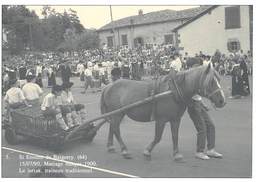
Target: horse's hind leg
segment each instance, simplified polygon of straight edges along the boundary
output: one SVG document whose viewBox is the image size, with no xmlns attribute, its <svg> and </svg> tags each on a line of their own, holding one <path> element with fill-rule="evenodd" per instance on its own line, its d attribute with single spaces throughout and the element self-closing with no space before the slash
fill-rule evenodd
<svg viewBox="0 0 260 182">
<path fill-rule="evenodd" d="M 122 114 L 120 115 L 116 115 L 112 117 L 114 119 L 111 121 L 111 125 L 113 132 L 113 133 L 115 136 L 120 146 L 123 157 L 128 159 L 133 157 L 129 154 L 126 146 L 122 139 L 120 130 L 120 126 L 122 119 L 125 116 Z"/>
<path fill-rule="evenodd" d="M 183 157 L 182 154 L 179 153 L 178 144 L 179 127 L 180 123 L 180 119 L 175 120 L 170 122 L 171 128 L 172 137 L 173 147 L 173 154 L 175 161 L 179 161 L 182 160 Z"/>
<path fill-rule="evenodd" d="M 109 131 L 108 138 L 107 148 L 108 152 L 113 153 L 115 152 L 115 148 L 113 144 L 113 136 L 114 134 L 112 125 L 110 123 L 109 127 Z"/>
<path fill-rule="evenodd" d="M 149 160 L 151 159 L 151 152 L 157 143 L 159 143 L 161 139 L 165 126 L 165 122 L 156 121 L 155 126 L 155 135 L 154 139 L 148 146 L 144 151 L 144 153 L 143 153 L 145 157 Z"/>
</svg>

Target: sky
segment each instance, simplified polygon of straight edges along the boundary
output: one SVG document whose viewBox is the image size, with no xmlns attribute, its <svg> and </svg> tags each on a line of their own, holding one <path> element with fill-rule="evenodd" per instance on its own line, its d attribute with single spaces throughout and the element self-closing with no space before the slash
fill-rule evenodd
<svg viewBox="0 0 260 182">
<path fill-rule="evenodd" d="M 110 9 L 108 5 L 104 6 L 71 6 L 67 5 L 69 6 L 50 6 L 53 8 L 58 12 L 64 12 L 62 11 L 67 10 L 70 8 L 76 11 L 82 25 L 86 28 L 93 28 L 98 29 L 111 21 L 110 14 Z M 197 7 L 198 6 L 114 6 L 116 5 L 112 6 L 112 10 L 113 20 L 117 20 L 126 17 L 136 15 L 138 14 L 138 10 L 142 9 L 144 14 L 155 11 L 164 10 L 166 9 L 179 10 Z M 36 14 L 41 18 L 42 18 L 41 12 L 42 6 L 36 5 L 38 6 L 26 6 L 31 10 L 35 10 Z"/>
</svg>

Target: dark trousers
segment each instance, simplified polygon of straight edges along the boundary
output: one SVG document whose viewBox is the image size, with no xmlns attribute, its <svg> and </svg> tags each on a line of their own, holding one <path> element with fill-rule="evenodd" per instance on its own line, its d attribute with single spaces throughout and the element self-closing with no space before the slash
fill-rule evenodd
<svg viewBox="0 0 260 182">
<path fill-rule="evenodd" d="M 203 152 L 205 148 L 206 142 L 207 139 L 207 146 L 208 150 L 213 149 L 215 146 L 215 127 L 209 115 L 205 109 L 199 106 L 190 106 L 192 107 L 188 107 L 188 113 L 193 122 L 195 127 L 197 131 L 197 152 Z"/>
<path fill-rule="evenodd" d="M 90 87 L 92 88 L 93 86 L 92 77 L 90 76 L 86 76 L 85 79 L 85 83 L 84 87 L 85 85 L 85 90 L 89 89 L 87 88 Z"/>
<path fill-rule="evenodd" d="M 62 76 L 62 83 L 64 84 L 65 83 L 69 83 L 70 81 L 70 77 L 66 75 L 67 76 Z"/>
<path fill-rule="evenodd" d="M 56 116 L 59 112 L 57 110 L 53 109 L 48 109 L 43 111 L 42 112 L 43 116 L 50 119 L 56 119 Z"/>
</svg>

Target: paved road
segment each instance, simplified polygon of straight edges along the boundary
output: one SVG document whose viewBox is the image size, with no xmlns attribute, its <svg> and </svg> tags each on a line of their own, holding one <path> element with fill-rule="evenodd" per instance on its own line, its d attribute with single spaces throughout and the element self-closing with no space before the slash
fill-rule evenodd
<svg viewBox="0 0 260 182">
<path fill-rule="evenodd" d="M 181 122 L 179 144 L 180 150 L 184 156 L 184 161 L 180 163 L 173 161 L 172 154 L 172 144 L 169 123 L 166 127 L 161 142 L 157 145 L 153 151 L 151 161 L 145 161 L 142 155 L 142 152 L 146 145 L 150 143 L 154 135 L 154 122 L 148 123 L 139 123 L 126 118 L 122 121 L 121 130 L 122 136 L 125 142 L 134 158 L 130 160 L 123 159 L 120 154 L 119 146 L 116 141 L 117 153 L 111 154 L 106 152 L 106 146 L 108 130 L 108 125 L 104 125 L 99 131 L 93 142 L 88 144 L 80 142 L 75 142 L 67 145 L 64 150 L 60 155 L 64 157 L 74 156 L 74 159 L 63 159 L 65 160 L 83 164 L 91 165 L 96 163 L 97 170 L 92 170 L 82 167 L 68 167 L 61 163 L 60 169 L 70 169 L 70 171 L 66 171 L 66 176 L 71 177 L 126 177 L 129 175 L 143 177 L 251 177 L 252 152 L 251 147 L 252 142 L 251 138 L 252 130 L 252 97 L 246 97 L 246 98 L 234 100 L 228 99 L 228 104 L 222 109 L 217 111 L 213 109 L 210 112 L 216 126 L 216 145 L 218 150 L 224 155 L 224 159 L 212 159 L 205 161 L 195 159 L 194 154 L 196 147 L 196 134 L 195 129 L 186 112 Z M 2 156 L 3 164 L 2 173 L 3 177 L 28 177 L 28 172 L 21 169 L 25 169 L 24 165 L 28 165 L 20 157 L 26 157 L 26 154 L 22 154 L 16 151 L 11 151 L 11 149 L 15 149 L 36 154 L 53 156 L 53 153 L 44 148 L 37 145 L 33 145 L 25 141 L 18 145 L 12 146 L 6 143 L 4 137 L 2 137 L 2 148 Z M 73 79 L 75 83 L 73 90 L 76 100 L 81 103 L 85 103 L 88 111 L 88 116 L 92 118 L 99 115 L 99 101 L 100 93 L 93 93 L 89 92 L 83 96 L 81 93 L 80 83 L 78 79 Z M 230 77 L 224 77 L 222 84 L 228 98 L 229 86 L 231 82 Z M 82 157 L 83 154 L 88 159 L 77 159 L 77 157 Z M 40 158 L 31 161 L 37 161 L 44 162 Z M 124 173 L 119 175 L 117 172 Z M 47 160 L 54 163 L 55 161 Z M 56 161 L 57 165 L 60 163 Z M 31 166 L 26 168 L 32 168 Z"/>
</svg>

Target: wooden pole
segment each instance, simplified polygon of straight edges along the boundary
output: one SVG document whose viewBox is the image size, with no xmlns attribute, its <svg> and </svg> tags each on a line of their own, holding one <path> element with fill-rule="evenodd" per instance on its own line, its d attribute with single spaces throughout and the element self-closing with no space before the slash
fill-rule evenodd
<svg viewBox="0 0 260 182">
<path fill-rule="evenodd" d="M 69 133 L 69 135 L 67 135 L 66 140 L 73 136 L 73 135 L 77 133 L 77 131 L 81 130 L 87 127 L 88 127 L 88 125 L 98 120 L 106 118 L 112 116 L 112 115 L 120 113 L 132 108 L 139 106 L 143 104 L 145 104 L 155 100 L 161 98 L 168 96 L 172 94 L 172 91 L 165 91 L 167 92 L 160 93 L 156 95 L 148 97 L 144 99 L 133 103 L 122 107 L 118 109 L 104 114 L 99 116 L 99 117 L 94 118 L 87 121 L 82 124 Z M 98 124 L 98 129 L 107 121 L 103 120 L 105 121 L 99 122 L 103 124 L 100 124 L 102 125 Z"/>
<path fill-rule="evenodd" d="M 113 39 L 114 43 L 113 41 L 114 45 L 112 46 L 116 47 L 116 43 L 115 32 L 115 26 L 113 20 L 112 7 L 110 4 L 109 8 L 110 6 L 110 15 L 112 26 L 113 35 Z"/>
</svg>

